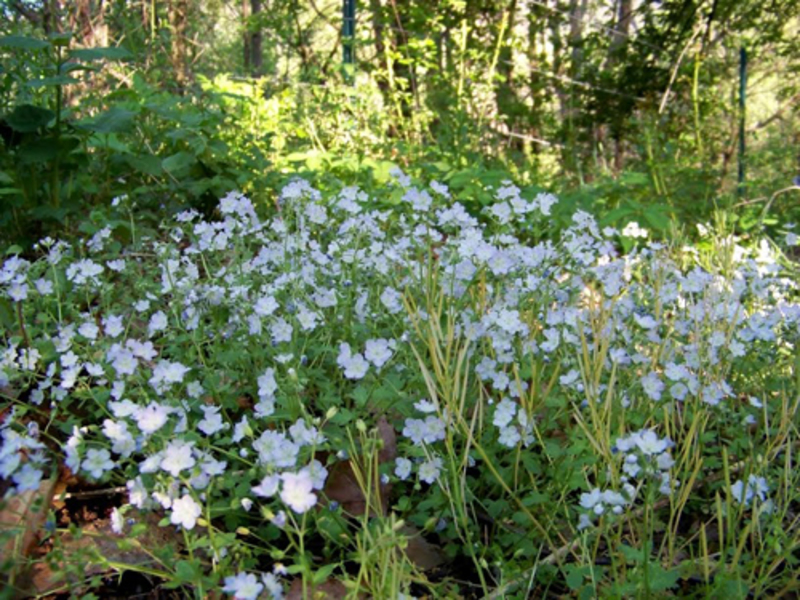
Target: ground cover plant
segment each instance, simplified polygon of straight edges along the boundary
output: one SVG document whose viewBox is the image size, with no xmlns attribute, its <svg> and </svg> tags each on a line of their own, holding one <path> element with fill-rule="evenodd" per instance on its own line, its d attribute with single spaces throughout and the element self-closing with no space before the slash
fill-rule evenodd
<svg viewBox="0 0 800 600">
<path fill-rule="evenodd" d="M 0 269 L 3 330 L 0 470 L 6 504 L 31 497 L 24 521 L 3 528 L 6 595 L 83 595 L 113 586 L 117 572 L 154 593 L 200 598 L 423 597 L 779 597 L 796 593 L 800 538 L 797 471 L 798 343 L 800 320 L 795 265 L 785 253 L 798 241 L 790 231 L 777 243 L 707 232 L 697 247 L 652 242 L 636 222 L 620 230 L 599 227 L 593 215 L 579 210 L 562 231 L 551 223 L 558 199 L 550 194 L 523 195 L 510 181 L 496 186 L 485 209 L 465 208 L 442 182 L 420 185 L 397 169 L 390 184 L 369 194 L 352 186 L 320 192 L 302 179 L 291 180 L 267 206 L 234 192 L 223 197 L 211 217 L 185 209 L 156 230 L 139 231 L 129 198 L 118 197 L 110 208 L 110 223 L 73 242 L 44 238 L 31 251 L 12 250 Z M 93 529 L 82 522 L 76 504 L 89 499 Z M 30 521 L 42 520 L 31 539 Z"/>
</svg>

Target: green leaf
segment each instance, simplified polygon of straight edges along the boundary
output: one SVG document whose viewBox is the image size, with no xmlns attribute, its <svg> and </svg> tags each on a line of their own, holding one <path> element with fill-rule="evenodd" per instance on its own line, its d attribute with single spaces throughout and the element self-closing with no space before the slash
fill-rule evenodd
<svg viewBox="0 0 800 600">
<path fill-rule="evenodd" d="M 669 228 L 670 222 L 669 217 L 660 210 L 656 208 L 647 208 L 644 212 L 644 219 L 654 228 L 661 231 L 665 231 Z"/>
<path fill-rule="evenodd" d="M 199 579 L 202 575 L 196 564 L 185 560 L 181 560 L 176 563 L 175 568 L 175 572 L 177 579 L 183 582 L 190 583 Z"/>
<path fill-rule="evenodd" d="M 51 33 L 48 37 L 50 41 L 53 46 L 62 47 L 67 47 L 72 39 L 72 32 L 54 32 L 56 33 Z"/>
<path fill-rule="evenodd" d="M 192 154 L 182 151 L 163 159 L 161 164 L 162 164 L 163 169 L 171 173 L 174 173 L 195 164 L 195 158 Z"/>
<path fill-rule="evenodd" d="M 327 580 L 338 565 L 337 563 L 332 563 L 334 564 L 329 564 L 322 567 L 315 572 L 312 577 L 314 585 L 318 585 L 323 583 Z"/>
<path fill-rule="evenodd" d="M 18 132 L 23 133 L 33 132 L 47 125 L 51 120 L 55 118 L 55 113 L 51 110 L 39 107 L 29 104 L 24 104 L 16 107 L 12 113 L 6 117 L 6 121 L 11 128 Z"/>
<path fill-rule="evenodd" d="M 51 47 L 48 42 L 24 36 L 11 35 L 0 37 L 0 47 L 27 50 L 37 50 Z"/>
<path fill-rule="evenodd" d="M 97 72 L 99 69 L 96 67 L 90 65 L 86 65 L 75 63 L 66 63 L 61 66 L 60 73 L 67 74 L 76 71 L 84 71 Z"/>
<path fill-rule="evenodd" d="M 162 160 L 153 155 L 141 155 L 137 156 L 127 156 L 126 160 L 131 167 L 142 173 L 153 176 L 158 176 L 163 173 Z"/>
<path fill-rule="evenodd" d="M 749 594 L 749 587 L 740 579 L 734 575 L 722 575 L 716 578 L 715 593 L 710 597 L 717 598 L 724 598 L 727 600 L 743 600 L 747 598 Z"/>
<path fill-rule="evenodd" d="M 577 567 L 573 565 L 569 565 L 565 568 L 568 572 L 566 578 L 566 582 L 569 588 L 576 591 L 582 587 L 585 575 L 590 574 L 590 568 L 587 566 L 581 567 Z"/>
<path fill-rule="evenodd" d="M 132 52 L 123 47 L 98 47 L 96 48 L 91 48 L 77 49 L 70 52 L 70 56 L 76 58 L 83 60 L 123 60 L 133 58 Z"/>
<path fill-rule="evenodd" d="M 80 127 L 88 129 L 94 132 L 104 134 L 124 132 L 130 130 L 136 113 L 119 107 L 113 107 L 89 121 L 85 121 L 78 124 Z"/>
<path fill-rule="evenodd" d="M 77 148 L 80 142 L 76 137 L 62 137 L 58 139 L 51 137 L 42 137 L 24 144 L 18 151 L 19 157 L 25 162 L 32 164 L 40 163 L 49 161 L 59 156 L 63 157 L 67 155 Z"/>
<path fill-rule="evenodd" d="M 56 76 L 48 77 L 33 80 L 26 82 L 25 86 L 32 88 L 36 88 L 52 86 L 57 86 L 78 83 L 78 79 L 65 75 L 60 75 Z"/>
<path fill-rule="evenodd" d="M 619 548 L 620 551 L 625 558 L 628 564 L 637 564 L 641 563 L 643 558 L 643 554 L 641 550 L 633 548 L 630 546 L 623 544 Z"/>
<path fill-rule="evenodd" d="M 651 592 L 662 592 L 668 590 L 676 585 L 680 575 L 677 569 L 665 570 L 659 563 L 649 564 L 649 583 Z"/>
</svg>

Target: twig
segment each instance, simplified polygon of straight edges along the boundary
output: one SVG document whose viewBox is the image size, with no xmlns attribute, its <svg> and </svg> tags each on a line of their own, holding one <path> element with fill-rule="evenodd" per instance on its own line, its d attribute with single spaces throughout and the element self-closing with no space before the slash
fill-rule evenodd
<svg viewBox="0 0 800 600">
<path fill-rule="evenodd" d="M 98 490 L 93 490 L 81 492 L 67 493 L 60 497 L 60 500 L 79 499 L 107 496 L 119 494 L 127 492 L 127 488 L 123 485 L 118 487 Z"/>
</svg>

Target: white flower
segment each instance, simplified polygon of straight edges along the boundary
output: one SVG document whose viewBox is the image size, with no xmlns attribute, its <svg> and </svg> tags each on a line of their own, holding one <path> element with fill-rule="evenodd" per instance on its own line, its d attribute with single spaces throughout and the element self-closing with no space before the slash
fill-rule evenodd
<svg viewBox="0 0 800 600">
<path fill-rule="evenodd" d="M 220 407 L 216 406 L 205 406 L 201 407 L 205 417 L 197 424 L 198 429 L 208 436 L 212 435 L 223 429 L 225 425 L 220 414 Z"/>
<path fill-rule="evenodd" d="M 99 328 L 93 321 L 87 321 L 82 323 L 78 329 L 78 333 L 85 338 L 91 340 L 96 340 L 99 333 Z"/>
<path fill-rule="evenodd" d="M 110 453 L 105 449 L 96 449 L 92 448 L 87 451 L 86 457 L 80 467 L 89 472 L 91 476 L 97 479 L 101 478 L 104 472 L 114 468 L 115 464 L 111 459 Z"/>
<path fill-rule="evenodd" d="M 395 474 L 398 478 L 402 480 L 406 480 L 410 476 L 412 468 L 412 463 L 408 458 L 398 457 L 395 462 Z"/>
<path fill-rule="evenodd" d="M 232 595 L 236 600 L 256 600 L 264 587 L 257 579 L 255 575 L 243 572 L 225 578 L 225 584 L 222 591 Z"/>
<path fill-rule="evenodd" d="M 283 484 L 280 496 L 281 500 L 295 512 L 301 514 L 313 507 L 316 503 L 317 499 L 316 495 L 312 492 L 314 486 L 309 472 L 301 472 L 296 474 L 288 473 L 281 474 Z"/>
<path fill-rule="evenodd" d="M 272 368 L 268 368 L 263 375 L 259 377 L 257 381 L 259 388 L 258 392 L 260 397 L 272 397 L 278 389 L 277 383 L 275 379 L 275 370 Z"/>
<path fill-rule="evenodd" d="M 164 406 L 156 403 L 152 403 L 145 408 L 141 409 L 136 413 L 135 418 L 140 431 L 146 435 L 149 435 L 160 429 L 167 421 L 169 410 Z"/>
<path fill-rule="evenodd" d="M 283 587 L 275 574 L 279 572 L 280 567 L 277 563 L 274 568 L 276 572 L 263 574 L 261 578 L 266 590 L 271 596 L 273 600 L 282 600 L 284 597 Z"/>
<path fill-rule="evenodd" d="M 317 460 L 313 460 L 310 464 L 300 470 L 299 474 L 306 475 L 311 479 L 313 488 L 319 490 L 323 490 L 328 474 L 327 469 Z"/>
<path fill-rule="evenodd" d="M 398 291 L 390 287 L 386 287 L 380 297 L 380 301 L 391 314 L 397 314 L 403 309 L 402 296 Z"/>
<path fill-rule="evenodd" d="M 759 503 L 765 503 L 769 489 L 769 485 L 764 477 L 760 477 L 750 474 L 746 484 L 741 480 L 736 481 L 731 487 L 731 494 L 733 499 L 737 502 L 749 506 L 754 498 L 758 498 Z"/>
<path fill-rule="evenodd" d="M 516 414 L 517 408 L 517 404 L 509 399 L 505 398 L 497 404 L 493 419 L 493 423 L 496 427 L 503 428 L 507 427 L 511 422 Z"/>
<path fill-rule="evenodd" d="M 121 512 L 118 507 L 113 507 L 110 517 L 110 524 L 112 531 L 116 534 L 122 534 L 124 529 L 124 518 Z"/>
<path fill-rule="evenodd" d="M 12 480 L 16 485 L 16 489 L 17 493 L 36 490 L 38 489 L 43 475 L 42 471 L 36 468 L 30 463 L 26 463 L 23 467 L 12 476 Z"/>
<path fill-rule="evenodd" d="M 510 426 L 512 427 L 507 427 L 501 428 L 500 434 L 497 441 L 502 445 L 509 448 L 515 448 L 521 439 L 521 435 L 516 427 Z"/>
<path fill-rule="evenodd" d="M 394 348 L 396 344 L 393 340 L 380 339 L 368 340 L 366 343 L 366 348 L 364 353 L 364 357 L 375 365 L 376 368 L 381 368 L 392 356 Z"/>
<path fill-rule="evenodd" d="M 622 231 L 622 235 L 626 237 L 635 238 L 647 238 L 649 235 L 648 231 L 644 229 L 639 226 L 638 222 L 633 221 L 628 223 Z"/>
<path fill-rule="evenodd" d="M 655 372 L 651 372 L 641 379 L 642 386 L 645 393 L 649 398 L 655 401 L 659 401 L 666 384 L 663 383 Z"/>
<path fill-rule="evenodd" d="M 181 441 L 172 441 L 164 451 L 164 455 L 160 463 L 160 468 L 177 478 L 181 471 L 192 468 L 196 462 L 192 455 L 193 447 L 193 443 Z"/>
<path fill-rule="evenodd" d="M 181 526 L 187 530 L 193 529 L 202 511 L 201 507 L 189 494 L 185 494 L 181 497 L 172 501 L 171 506 L 172 512 L 170 516 L 170 523 Z"/>
<path fill-rule="evenodd" d="M 438 479 L 443 463 L 442 458 L 436 457 L 423 463 L 419 467 L 418 472 L 420 480 L 429 484 L 433 484 Z"/>
<path fill-rule="evenodd" d="M 160 394 L 169 385 L 175 383 L 181 383 L 185 375 L 190 369 L 179 363 L 162 360 L 161 359 L 153 370 L 153 374 L 149 382 Z"/>
<path fill-rule="evenodd" d="M 423 399 L 414 404 L 415 409 L 423 413 L 432 413 L 436 411 L 436 406 L 433 402 Z"/>
<path fill-rule="evenodd" d="M 53 282 L 42 278 L 35 280 L 34 284 L 38 293 L 43 296 L 52 295 L 54 288 Z"/>
<path fill-rule="evenodd" d="M 166 314 L 162 311 L 158 311 L 152 315 L 148 325 L 148 333 L 151 338 L 155 333 L 162 331 L 166 329 L 168 325 L 168 320 Z"/>
<path fill-rule="evenodd" d="M 148 492 L 144 485 L 140 476 L 137 476 L 134 480 L 130 480 L 126 484 L 130 504 L 140 509 L 145 508 L 149 501 Z"/>
<path fill-rule="evenodd" d="M 253 493 L 260 497 L 273 497 L 277 491 L 280 481 L 280 477 L 277 475 L 267 475 L 262 480 L 258 486 L 254 486 L 251 488 Z"/>
<path fill-rule="evenodd" d="M 257 300 L 254 306 L 254 312 L 258 315 L 264 317 L 272 315 L 280 306 L 273 296 L 263 296 Z"/>
<path fill-rule="evenodd" d="M 133 375 L 138 365 L 138 362 L 135 356 L 130 350 L 121 348 L 117 344 L 111 348 L 107 354 L 107 359 L 112 361 L 112 365 L 118 376 L 125 375 Z"/>
<path fill-rule="evenodd" d="M 360 353 L 352 354 L 349 344 L 343 342 L 340 346 L 340 353 L 337 359 L 339 366 L 343 368 L 345 377 L 356 380 L 363 378 L 369 370 L 369 364 L 366 360 Z"/>
</svg>

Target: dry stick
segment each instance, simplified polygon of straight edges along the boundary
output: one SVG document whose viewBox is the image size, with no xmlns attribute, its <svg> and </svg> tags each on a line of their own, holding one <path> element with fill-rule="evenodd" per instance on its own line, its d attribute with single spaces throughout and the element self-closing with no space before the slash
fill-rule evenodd
<svg viewBox="0 0 800 600">
<path fill-rule="evenodd" d="M 486 597 L 486 600 L 490 600 L 503 597 L 505 593 L 509 588 L 518 584 L 527 578 L 529 574 L 535 572 L 541 564 L 550 565 L 556 563 L 560 563 L 564 557 L 568 554 L 576 551 L 581 544 L 581 538 L 577 538 L 568 544 L 559 548 L 534 565 L 534 566 L 522 573 L 521 576 L 505 585 Z M 747 461 L 743 460 L 730 467 L 729 472 L 734 473 L 741 471 L 747 465 Z M 658 510 L 669 504 L 670 498 L 663 498 L 654 504 L 653 511 Z M 631 512 L 630 518 L 634 519 L 637 518 L 643 514 L 645 507 L 641 507 Z M 723 478 L 723 475 L 716 475 L 703 480 L 704 483 L 712 483 L 718 481 Z M 800 439 L 792 444 L 795 448 L 800 448 Z"/>
<path fill-rule="evenodd" d="M 666 104 L 674 82 L 677 76 L 678 70 L 682 63 L 684 57 L 689 48 L 692 44 L 700 31 L 696 30 L 682 50 L 674 67 L 667 87 L 664 93 L 659 109 L 659 115 L 663 113 L 664 109 L 666 108 Z"/>
<path fill-rule="evenodd" d="M 119 494 L 123 493 L 127 491 L 127 487 L 123 486 L 105 489 L 71 493 L 67 493 L 59 497 L 60 500 L 76 499 L 80 499 L 103 496 Z"/>
</svg>

